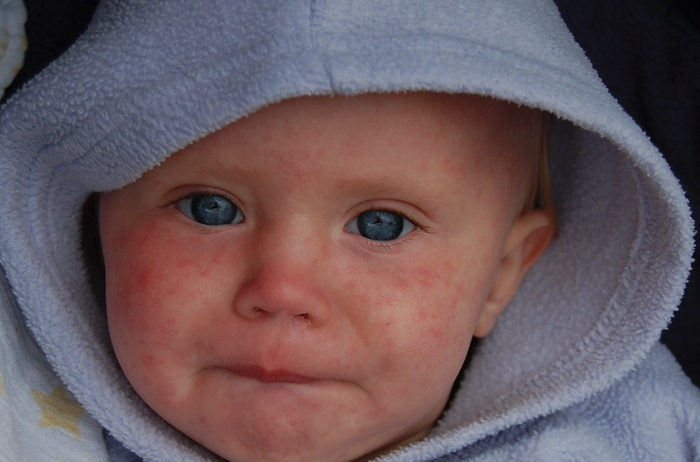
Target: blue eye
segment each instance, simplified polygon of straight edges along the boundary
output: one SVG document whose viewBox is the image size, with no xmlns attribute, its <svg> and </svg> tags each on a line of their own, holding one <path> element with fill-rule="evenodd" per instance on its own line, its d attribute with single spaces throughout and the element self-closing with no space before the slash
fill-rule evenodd
<svg viewBox="0 0 700 462">
<path fill-rule="evenodd" d="M 184 214 L 195 221 L 202 224 L 210 226 L 217 226 L 233 224 L 237 224 L 243 221 L 243 214 L 236 205 L 224 197 L 219 195 L 205 194 L 197 194 L 185 198 L 177 202 L 176 207 Z"/>
<path fill-rule="evenodd" d="M 360 235 L 367 239 L 375 241 L 391 241 L 403 236 L 415 229 L 416 225 L 402 215 L 398 213 L 386 210 L 368 210 L 361 213 L 347 224 L 346 230 L 351 233 Z"/>
</svg>

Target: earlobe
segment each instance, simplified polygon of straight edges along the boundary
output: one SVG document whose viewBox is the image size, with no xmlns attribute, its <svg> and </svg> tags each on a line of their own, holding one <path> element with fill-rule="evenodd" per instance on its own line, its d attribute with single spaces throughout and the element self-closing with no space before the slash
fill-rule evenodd
<svg viewBox="0 0 700 462">
<path fill-rule="evenodd" d="M 503 254 L 490 291 L 488 298 L 480 316 L 474 333 L 475 337 L 484 337 L 490 333 L 500 315 L 514 296 L 523 278 L 532 265 L 536 262 L 549 245 L 555 234 L 555 226 L 551 214 L 542 210 L 533 210 L 518 217 L 511 227 L 503 248 Z"/>
</svg>

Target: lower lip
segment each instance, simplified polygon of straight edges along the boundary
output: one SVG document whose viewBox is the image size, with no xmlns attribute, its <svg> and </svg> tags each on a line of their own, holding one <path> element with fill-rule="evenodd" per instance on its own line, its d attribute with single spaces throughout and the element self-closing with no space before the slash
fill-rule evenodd
<svg viewBox="0 0 700 462">
<path fill-rule="evenodd" d="M 283 370 L 276 370 L 268 371 L 256 366 L 236 366 L 230 368 L 235 374 L 266 383 L 282 383 L 305 384 L 313 383 L 317 381 L 316 379 L 291 372 Z"/>
</svg>

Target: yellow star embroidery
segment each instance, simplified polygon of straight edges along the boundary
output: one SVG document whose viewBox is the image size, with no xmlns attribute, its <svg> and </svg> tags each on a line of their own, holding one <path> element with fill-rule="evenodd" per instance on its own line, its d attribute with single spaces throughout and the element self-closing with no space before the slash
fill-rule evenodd
<svg viewBox="0 0 700 462">
<path fill-rule="evenodd" d="M 77 438 L 81 436 L 78 424 L 79 419 L 84 412 L 81 406 L 73 399 L 69 396 L 65 387 L 61 385 L 57 387 L 49 394 L 45 394 L 32 388 L 32 394 L 34 399 L 41 409 L 41 415 L 39 423 L 39 427 L 51 427 L 55 426 L 63 428 Z"/>
</svg>

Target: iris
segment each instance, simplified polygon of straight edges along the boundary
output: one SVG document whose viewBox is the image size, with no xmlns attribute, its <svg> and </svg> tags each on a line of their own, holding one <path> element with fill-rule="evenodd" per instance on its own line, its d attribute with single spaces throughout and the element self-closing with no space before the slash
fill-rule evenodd
<svg viewBox="0 0 700 462">
<path fill-rule="evenodd" d="M 199 223 L 210 226 L 218 226 L 238 223 L 243 220 L 242 214 L 238 207 L 231 201 L 220 195 L 198 194 L 180 200 L 177 204 L 178 209 L 184 213 L 185 215 Z"/>
<path fill-rule="evenodd" d="M 385 210 L 368 210 L 358 215 L 357 220 L 357 229 L 359 234 L 368 239 L 379 241 L 389 241 L 394 240 L 401 236 L 404 228 L 404 217 L 396 213 Z"/>
</svg>

